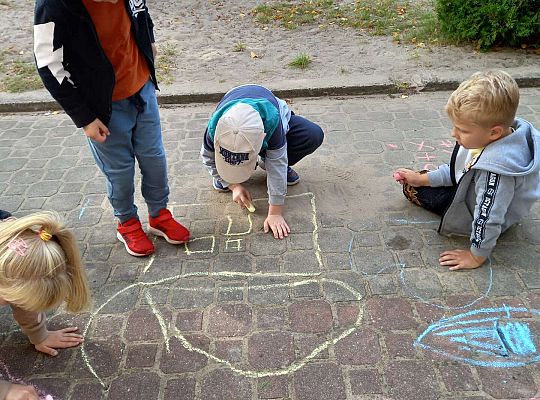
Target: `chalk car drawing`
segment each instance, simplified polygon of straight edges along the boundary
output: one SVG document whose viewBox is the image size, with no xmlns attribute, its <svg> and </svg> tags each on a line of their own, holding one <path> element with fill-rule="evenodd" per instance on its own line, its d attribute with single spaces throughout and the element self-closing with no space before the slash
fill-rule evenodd
<svg viewBox="0 0 540 400">
<path fill-rule="evenodd" d="M 525 308 L 506 307 L 488 308 L 474 310 L 451 317 L 443 319 L 427 328 L 417 339 L 414 345 L 420 348 L 432 351 L 450 358 L 478 366 L 502 368 L 519 367 L 540 362 L 540 310 L 533 310 Z"/>
</svg>

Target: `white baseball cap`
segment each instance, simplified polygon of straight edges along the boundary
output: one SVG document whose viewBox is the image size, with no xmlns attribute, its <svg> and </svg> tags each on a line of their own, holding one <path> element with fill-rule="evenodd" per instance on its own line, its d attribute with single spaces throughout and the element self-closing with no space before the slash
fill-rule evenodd
<svg viewBox="0 0 540 400">
<path fill-rule="evenodd" d="M 214 140 L 216 167 L 219 174 L 222 179 L 229 183 L 240 183 L 248 180 L 256 168 L 257 158 L 258 154 L 261 150 L 265 136 L 264 125 L 259 113 L 251 105 L 244 103 L 237 103 L 225 111 L 217 123 L 214 136 Z"/>
</svg>

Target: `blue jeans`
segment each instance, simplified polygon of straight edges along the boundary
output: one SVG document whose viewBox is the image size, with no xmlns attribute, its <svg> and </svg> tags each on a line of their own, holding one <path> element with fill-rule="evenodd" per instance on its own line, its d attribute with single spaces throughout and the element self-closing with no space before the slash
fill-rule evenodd
<svg viewBox="0 0 540 400">
<path fill-rule="evenodd" d="M 140 96 L 136 95 L 126 99 L 113 102 L 111 119 L 108 127 L 110 134 L 102 144 L 88 139 L 91 151 L 98 166 L 106 177 L 108 198 L 114 210 L 114 214 L 122 224 L 133 217 L 137 217 L 137 208 L 134 202 L 134 190 L 135 158 L 138 163 L 142 177 L 141 191 L 146 202 L 150 216 L 154 217 L 159 214 L 159 210 L 167 206 L 169 191 L 168 183 L 166 158 L 162 140 L 159 112 L 154 84 L 149 80 L 139 92 Z"/>
</svg>

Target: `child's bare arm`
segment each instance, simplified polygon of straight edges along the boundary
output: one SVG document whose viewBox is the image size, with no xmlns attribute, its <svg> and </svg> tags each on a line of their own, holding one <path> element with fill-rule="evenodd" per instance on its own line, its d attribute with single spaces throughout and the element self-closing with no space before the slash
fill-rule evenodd
<svg viewBox="0 0 540 400">
<path fill-rule="evenodd" d="M 430 186 L 429 179 L 427 174 L 421 174 L 412 170 L 404 168 L 398 168 L 394 173 L 394 178 L 402 184 L 406 183 L 414 187 L 425 186 Z"/>
</svg>

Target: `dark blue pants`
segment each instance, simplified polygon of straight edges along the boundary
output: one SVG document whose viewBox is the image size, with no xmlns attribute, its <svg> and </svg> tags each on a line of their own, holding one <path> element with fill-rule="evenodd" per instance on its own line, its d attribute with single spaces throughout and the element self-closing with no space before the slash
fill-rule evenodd
<svg viewBox="0 0 540 400">
<path fill-rule="evenodd" d="M 323 142 L 324 133 L 321 127 L 314 123 L 300 116 L 291 113 L 291 118 L 289 122 L 289 130 L 286 135 L 287 141 L 287 148 L 288 162 L 289 166 L 292 166 L 309 154 L 313 153 Z"/>
</svg>

